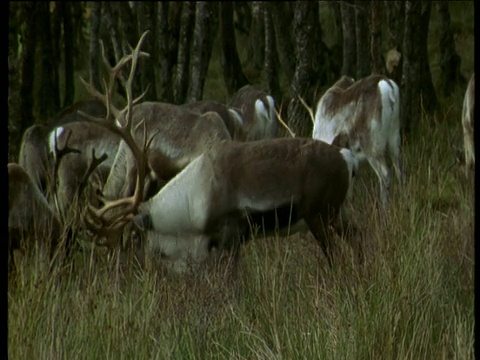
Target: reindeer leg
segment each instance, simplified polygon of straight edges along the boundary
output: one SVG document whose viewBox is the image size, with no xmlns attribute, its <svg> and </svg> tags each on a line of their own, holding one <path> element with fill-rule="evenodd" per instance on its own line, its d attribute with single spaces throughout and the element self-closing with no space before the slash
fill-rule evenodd
<svg viewBox="0 0 480 360">
<path fill-rule="evenodd" d="M 391 179 L 390 172 L 386 164 L 385 157 L 377 155 L 378 156 L 367 156 L 368 161 L 375 172 L 379 180 L 380 184 L 380 200 L 382 209 L 385 211 L 388 209 L 389 197 L 389 191 Z"/>
<path fill-rule="evenodd" d="M 310 230 L 320 245 L 327 259 L 330 269 L 332 266 L 331 246 L 330 237 L 328 231 L 329 218 L 328 214 L 323 214 L 322 213 L 308 216 L 304 219 L 308 226 Z"/>
<path fill-rule="evenodd" d="M 402 184 L 404 179 L 404 174 L 403 161 L 401 151 L 401 141 L 399 132 L 394 133 L 389 140 L 388 145 L 390 157 L 392 161 L 394 168 L 395 174 L 399 184 Z"/>
</svg>

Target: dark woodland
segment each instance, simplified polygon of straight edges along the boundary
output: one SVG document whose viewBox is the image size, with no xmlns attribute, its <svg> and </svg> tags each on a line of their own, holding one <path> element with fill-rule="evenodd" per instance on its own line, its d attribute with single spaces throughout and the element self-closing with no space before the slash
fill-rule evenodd
<svg viewBox="0 0 480 360">
<path fill-rule="evenodd" d="M 79 76 L 89 79 L 98 87 L 102 83 L 101 42 L 112 64 L 121 58 L 130 45 L 134 45 L 145 30 L 150 30 L 144 50 L 152 56 L 140 63 L 139 76 L 135 79 L 134 93 L 139 94 L 149 87 L 145 99 L 181 104 L 209 98 L 226 102 L 234 92 L 247 83 L 260 85 L 273 94 L 283 117 L 297 136 L 311 136 L 311 123 L 308 113 L 300 101 L 300 97 L 313 108 L 324 90 L 343 74 L 359 79 L 372 73 L 383 73 L 398 82 L 402 95 L 402 129 L 406 135 L 415 128 L 422 110 L 432 114 L 440 107 L 439 98 L 451 96 L 457 89 L 464 89 L 469 74 L 461 72 L 462 60 L 455 47 L 455 37 L 459 30 L 451 22 L 451 7 L 448 2 L 404 1 L 356 1 L 321 2 L 39 2 L 9 2 L 8 65 L 9 162 L 15 160 L 22 134 L 26 128 L 35 123 L 47 123 L 62 109 L 86 97 L 86 92 L 78 80 Z M 430 17 L 437 16 L 440 22 L 438 39 L 440 71 L 435 88 L 430 67 L 428 50 Z M 401 54 L 400 63 L 392 73 L 387 73 L 385 53 L 395 47 Z M 124 90 L 118 85 L 118 96 L 124 96 Z M 206 88 L 214 80 L 213 90 Z"/>
</svg>

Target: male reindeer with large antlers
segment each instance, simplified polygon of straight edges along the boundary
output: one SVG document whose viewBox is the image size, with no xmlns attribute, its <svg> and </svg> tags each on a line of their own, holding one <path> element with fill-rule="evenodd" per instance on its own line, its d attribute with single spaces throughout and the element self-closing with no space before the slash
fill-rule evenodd
<svg viewBox="0 0 480 360">
<path fill-rule="evenodd" d="M 288 216 L 293 221 L 305 219 L 310 229 L 316 237 L 330 262 L 330 238 L 327 234 L 331 225 L 336 223 L 338 213 L 351 185 L 351 180 L 357 168 L 356 159 L 348 149 L 343 149 L 312 139 L 278 139 L 250 142 L 220 141 L 198 156 L 146 203 L 141 203 L 147 169 L 147 164 L 152 138 L 148 140 L 144 129 L 143 145 L 138 145 L 134 138 L 132 124 L 134 120 L 132 100 L 125 109 L 125 125 L 121 125 L 112 117 L 103 122 L 97 118 L 107 128 L 120 135 L 134 156 L 137 174 L 134 195 L 130 197 L 109 201 L 100 209 L 91 209 L 92 220 L 89 226 L 100 236 L 106 236 L 108 244 L 110 234 L 116 235 L 132 217 L 140 228 L 147 231 L 147 247 L 153 250 L 154 254 L 160 254 L 161 261 L 171 264 L 176 271 L 184 271 L 190 257 L 200 262 L 209 257 L 212 249 L 226 250 L 230 249 L 239 250 L 240 241 L 246 236 L 249 217 L 281 215 L 281 225 L 286 225 Z M 128 59 L 132 62 L 129 78 L 126 85 L 127 93 L 131 95 L 131 83 L 145 33 Z M 115 211 L 110 210 L 121 206 L 125 206 Z"/>
<path fill-rule="evenodd" d="M 230 140 L 231 136 L 225 124 L 234 122 L 238 120 L 222 119 L 222 116 L 235 116 L 225 108 L 222 112 L 217 105 L 211 103 L 194 104 L 190 106 L 182 106 L 159 102 L 144 102 L 137 104 L 138 99 L 121 111 L 112 104 L 112 92 L 116 77 L 123 66 L 132 59 L 131 55 L 124 58 L 112 69 L 104 57 L 104 61 L 109 70 L 110 79 L 105 94 L 102 94 L 90 84 L 85 84 L 89 93 L 105 103 L 114 119 L 121 125 L 131 123 L 132 133 L 132 142 L 141 143 L 144 133 L 151 139 L 148 154 L 146 154 L 145 189 L 141 191 L 144 198 L 150 193 L 154 193 L 169 180 L 213 144 L 222 140 Z M 137 156 L 131 150 L 130 144 L 122 139 L 110 173 L 103 189 L 103 195 L 105 199 L 113 199 L 132 195 L 136 184 Z M 119 134 L 115 121 L 109 120 L 109 129 Z M 205 106 L 210 107 L 212 111 L 205 111 Z"/>
</svg>

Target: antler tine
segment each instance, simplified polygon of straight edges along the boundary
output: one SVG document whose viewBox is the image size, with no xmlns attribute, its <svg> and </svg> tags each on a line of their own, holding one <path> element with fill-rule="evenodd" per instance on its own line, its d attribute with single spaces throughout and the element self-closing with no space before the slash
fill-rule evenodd
<svg viewBox="0 0 480 360">
<path fill-rule="evenodd" d="M 93 147 L 92 152 L 92 154 L 90 163 L 88 168 L 82 179 L 78 188 L 77 189 L 77 196 L 79 197 L 85 188 L 87 184 L 88 179 L 96 168 L 109 157 L 108 156 L 105 152 L 102 156 L 101 156 L 97 158 L 95 153 L 95 149 Z"/>
</svg>

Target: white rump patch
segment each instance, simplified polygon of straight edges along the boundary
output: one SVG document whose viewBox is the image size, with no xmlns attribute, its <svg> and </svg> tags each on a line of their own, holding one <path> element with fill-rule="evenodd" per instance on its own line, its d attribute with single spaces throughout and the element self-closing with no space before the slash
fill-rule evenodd
<svg viewBox="0 0 480 360">
<path fill-rule="evenodd" d="M 258 119 L 262 118 L 267 119 L 269 118 L 269 114 L 262 100 L 258 99 L 257 99 L 255 103 L 255 109 L 257 116 Z"/>
<path fill-rule="evenodd" d="M 49 137 L 49 146 L 50 152 L 54 154 L 55 152 L 55 138 L 56 140 L 58 145 L 59 138 L 61 135 L 65 130 L 61 125 L 50 132 Z"/>
<path fill-rule="evenodd" d="M 268 95 L 266 96 L 269 106 L 270 122 L 273 122 L 275 119 L 275 102 L 272 96 Z"/>
<path fill-rule="evenodd" d="M 244 126 L 244 120 L 240 112 L 235 109 L 229 108 L 228 110 L 231 115 L 235 121 L 236 121 L 240 128 Z"/>
</svg>

